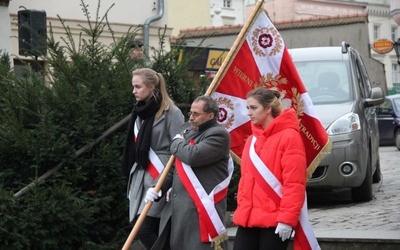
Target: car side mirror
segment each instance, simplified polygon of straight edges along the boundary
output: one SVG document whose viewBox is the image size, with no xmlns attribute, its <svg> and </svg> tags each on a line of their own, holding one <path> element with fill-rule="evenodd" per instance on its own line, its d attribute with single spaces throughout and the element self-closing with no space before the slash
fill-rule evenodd
<svg viewBox="0 0 400 250">
<path fill-rule="evenodd" d="M 364 102 L 364 106 L 367 107 L 376 106 L 382 104 L 384 101 L 384 96 L 383 91 L 381 87 L 373 87 L 372 89 L 370 98 L 366 98 Z"/>
</svg>

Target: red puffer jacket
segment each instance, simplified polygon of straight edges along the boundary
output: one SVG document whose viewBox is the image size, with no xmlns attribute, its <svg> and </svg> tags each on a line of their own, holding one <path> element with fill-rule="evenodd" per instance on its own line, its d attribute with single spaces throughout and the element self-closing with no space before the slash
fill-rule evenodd
<svg viewBox="0 0 400 250">
<path fill-rule="evenodd" d="M 252 124 L 253 135 L 248 138 L 243 151 L 241 166 L 241 176 L 238 189 L 237 200 L 238 205 L 233 218 L 234 223 L 239 226 L 246 227 L 259 227 L 263 228 L 272 227 L 276 227 L 278 222 L 282 222 L 290 225 L 294 228 L 297 224 L 301 209 L 305 199 L 306 177 L 306 162 L 305 149 L 299 131 L 299 125 L 297 115 L 293 109 L 287 109 L 270 123 L 265 130 L 258 126 Z M 255 146 L 256 152 L 264 163 L 282 184 L 282 197 L 280 205 L 276 204 L 257 183 L 255 179 L 249 170 L 249 149 L 252 137 L 256 135 L 257 139 Z"/>
</svg>

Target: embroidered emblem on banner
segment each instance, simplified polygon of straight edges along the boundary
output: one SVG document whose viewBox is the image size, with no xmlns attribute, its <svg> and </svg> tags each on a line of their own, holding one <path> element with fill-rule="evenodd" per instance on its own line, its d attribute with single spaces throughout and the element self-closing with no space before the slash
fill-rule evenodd
<svg viewBox="0 0 400 250">
<path fill-rule="evenodd" d="M 260 77 L 259 82 L 254 84 L 254 88 L 260 87 L 262 86 L 269 89 L 277 89 L 282 95 L 280 99 L 282 102 L 283 108 L 286 109 L 292 107 L 296 110 L 298 116 L 300 117 L 304 115 L 304 103 L 301 99 L 301 94 L 296 87 L 291 87 L 289 93 L 285 89 L 286 86 L 281 86 L 288 84 L 287 79 L 283 77 L 279 74 L 275 75 L 272 73 L 268 73 Z"/>
<path fill-rule="evenodd" d="M 224 97 L 220 97 L 216 99 L 216 101 L 219 107 L 219 114 L 217 119 L 219 123 L 225 127 L 227 129 L 229 129 L 232 125 L 235 117 L 234 114 L 234 106 L 232 102 L 229 98 Z"/>
<path fill-rule="evenodd" d="M 301 121 L 301 119 L 300 117 L 304 115 L 304 106 L 305 106 L 304 102 L 301 98 L 301 94 L 296 87 L 292 87 L 292 95 L 293 107 L 294 107 L 299 118 L 299 121 Z"/>
<path fill-rule="evenodd" d="M 257 28 L 253 31 L 252 42 L 253 49 L 256 55 L 263 57 L 267 56 L 266 50 L 269 49 L 269 53 L 268 54 L 269 56 L 273 56 L 279 53 L 283 48 L 283 42 L 281 37 L 279 33 L 276 28 L 272 27 L 265 27 L 263 28 Z"/>
<path fill-rule="evenodd" d="M 282 77 L 280 74 L 278 74 L 274 76 L 273 73 L 268 73 L 266 74 L 261 76 L 258 83 L 255 83 L 255 88 L 262 86 L 266 87 L 267 88 L 279 88 L 279 85 L 288 84 L 287 78 Z"/>
</svg>

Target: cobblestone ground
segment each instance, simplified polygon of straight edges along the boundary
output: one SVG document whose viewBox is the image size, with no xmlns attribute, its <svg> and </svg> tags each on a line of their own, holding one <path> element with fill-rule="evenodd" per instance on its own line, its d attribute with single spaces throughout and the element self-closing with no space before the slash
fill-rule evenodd
<svg viewBox="0 0 400 250">
<path fill-rule="evenodd" d="M 373 185 L 374 197 L 373 201 L 362 203 L 356 203 L 351 201 L 351 195 L 349 190 L 343 190 L 334 192 L 329 194 L 325 193 L 308 193 L 309 213 L 309 218 L 317 236 L 319 232 L 334 232 L 342 231 L 355 232 L 380 232 L 388 235 L 400 237 L 400 153 L 395 146 L 388 146 L 386 147 L 380 147 L 380 159 L 381 169 L 383 177 L 381 183 Z"/>
</svg>

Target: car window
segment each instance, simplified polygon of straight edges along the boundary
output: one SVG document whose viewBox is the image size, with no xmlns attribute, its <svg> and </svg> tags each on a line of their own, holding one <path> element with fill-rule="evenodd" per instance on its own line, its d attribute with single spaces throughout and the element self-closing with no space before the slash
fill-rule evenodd
<svg viewBox="0 0 400 250">
<path fill-rule="evenodd" d="M 392 115 L 393 113 L 393 109 L 392 102 L 389 100 L 387 99 L 379 106 L 378 111 L 378 115 Z"/>
<path fill-rule="evenodd" d="M 393 99 L 394 107 L 396 111 L 400 111 L 400 98 L 396 98 L 398 99 Z"/>
<path fill-rule="evenodd" d="M 360 56 L 355 57 L 357 58 L 356 63 L 362 79 L 362 82 L 359 83 L 361 84 L 360 87 L 361 87 L 363 96 L 366 98 L 370 97 L 372 89 L 371 85 L 369 81 L 368 72 L 367 74 L 366 68 L 362 59 Z"/>
<path fill-rule="evenodd" d="M 347 64 L 342 61 L 305 61 L 300 62 L 295 62 L 297 69 L 310 97 L 314 104 L 333 103 L 342 103 L 349 100 L 353 90 L 352 90 L 349 78 L 348 68 Z"/>
</svg>

